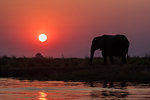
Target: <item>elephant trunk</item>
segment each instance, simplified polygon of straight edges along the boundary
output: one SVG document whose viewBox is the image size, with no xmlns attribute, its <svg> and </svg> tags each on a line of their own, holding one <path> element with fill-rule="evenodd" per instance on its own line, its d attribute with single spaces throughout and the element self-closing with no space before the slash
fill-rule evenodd
<svg viewBox="0 0 150 100">
<path fill-rule="evenodd" d="M 94 51 L 96 51 L 92 48 L 94 47 L 91 47 L 91 51 L 90 60 L 90 64 L 92 64 L 93 57 L 94 55 Z"/>
</svg>

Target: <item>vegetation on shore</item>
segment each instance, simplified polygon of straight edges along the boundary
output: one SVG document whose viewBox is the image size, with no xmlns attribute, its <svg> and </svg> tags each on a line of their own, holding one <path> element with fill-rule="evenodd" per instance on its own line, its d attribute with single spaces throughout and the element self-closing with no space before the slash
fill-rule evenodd
<svg viewBox="0 0 150 100">
<path fill-rule="evenodd" d="M 0 58 L 0 76 L 3 77 L 13 77 L 22 79 L 39 80 L 51 80 L 72 81 L 131 81 L 150 82 L 150 56 L 142 57 L 129 57 L 128 62 L 127 64 L 120 64 L 120 59 L 116 58 L 115 59 L 115 64 L 112 65 L 110 64 L 107 65 L 103 64 L 103 59 L 101 58 L 95 58 L 92 65 L 89 64 L 89 59 L 88 57 L 84 58 L 28 58 L 24 57 L 20 58 L 4 56 Z"/>
</svg>

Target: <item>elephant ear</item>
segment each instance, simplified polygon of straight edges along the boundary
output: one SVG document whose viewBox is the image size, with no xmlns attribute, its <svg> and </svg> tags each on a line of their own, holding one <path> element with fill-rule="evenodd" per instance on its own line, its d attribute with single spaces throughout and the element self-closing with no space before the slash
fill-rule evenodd
<svg viewBox="0 0 150 100">
<path fill-rule="evenodd" d="M 95 37 L 92 42 L 92 47 L 90 48 L 94 50 L 101 49 L 99 50 L 104 50 L 105 44 L 105 37 L 101 36 L 97 37 Z"/>
<path fill-rule="evenodd" d="M 105 48 L 105 44 L 106 46 L 105 42 L 107 37 L 104 35 L 100 37 L 98 41 L 99 46 L 100 50 L 104 50 Z"/>
</svg>

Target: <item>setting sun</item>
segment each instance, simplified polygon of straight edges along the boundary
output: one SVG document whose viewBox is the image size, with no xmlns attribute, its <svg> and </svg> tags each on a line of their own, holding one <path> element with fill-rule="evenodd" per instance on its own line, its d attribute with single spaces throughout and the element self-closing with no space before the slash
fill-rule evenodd
<svg viewBox="0 0 150 100">
<path fill-rule="evenodd" d="M 44 34 L 40 34 L 39 36 L 39 40 L 42 42 L 46 41 L 47 40 L 47 36 Z"/>
</svg>

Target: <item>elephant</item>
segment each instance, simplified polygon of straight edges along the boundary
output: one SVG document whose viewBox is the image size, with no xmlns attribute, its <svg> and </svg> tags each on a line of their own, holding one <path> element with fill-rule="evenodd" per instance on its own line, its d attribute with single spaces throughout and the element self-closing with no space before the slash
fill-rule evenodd
<svg viewBox="0 0 150 100">
<path fill-rule="evenodd" d="M 91 49 L 90 63 L 92 64 L 92 62 L 95 50 L 96 50 L 100 49 L 102 52 L 102 56 L 104 60 L 104 63 L 107 64 L 107 57 L 109 57 L 111 65 L 112 64 L 114 63 L 113 58 L 113 56 L 118 56 L 122 58 L 121 63 L 125 64 L 126 62 L 126 57 L 128 53 L 129 44 L 130 44 L 126 36 L 124 35 L 118 34 L 116 35 L 105 35 L 99 36 L 94 38 L 92 42 Z"/>
</svg>

